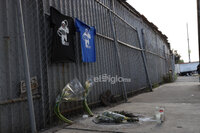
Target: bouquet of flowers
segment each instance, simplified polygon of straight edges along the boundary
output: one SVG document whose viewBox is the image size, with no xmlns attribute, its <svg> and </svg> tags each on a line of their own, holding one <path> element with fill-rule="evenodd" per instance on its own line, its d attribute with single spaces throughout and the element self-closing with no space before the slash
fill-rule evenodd
<svg viewBox="0 0 200 133">
<path fill-rule="evenodd" d="M 76 78 L 66 85 L 63 89 L 61 93 L 57 98 L 56 100 L 56 104 L 54 110 L 55 114 L 59 117 L 58 118 L 65 122 L 69 124 L 73 124 L 73 121 L 70 120 L 64 117 L 61 113 L 59 109 L 60 105 L 62 102 L 71 101 L 76 101 L 83 100 L 83 104 L 84 108 L 88 113 L 91 116 L 93 116 L 93 114 L 88 106 L 87 101 L 87 97 L 94 83 L 93 78 L 91 77 L 87 79 L 85 83 L 85 90 L 84 88 L 81 84 L 77 78 Z"/>
</svg>

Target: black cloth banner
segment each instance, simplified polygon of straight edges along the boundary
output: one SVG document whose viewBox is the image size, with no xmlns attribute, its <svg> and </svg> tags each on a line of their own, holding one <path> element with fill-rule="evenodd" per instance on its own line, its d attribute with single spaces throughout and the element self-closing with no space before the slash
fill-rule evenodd
<svg viewBox="0 0 200 133">
<path fill-rule="evenodd" d="M 53 38 L 52 45 L 52 63 L 67 62 L 75 62 L 76 60 L 75 53 L 74 38 L 76 29 L 75 28 L 74 21 L 72 17 L 66 16 L 60 13 L 59 11 L 52 7 L 50 7 L 50 13 L 51 25 L 53 28 L 53 35 L 52 40 Z"/>
</svg>

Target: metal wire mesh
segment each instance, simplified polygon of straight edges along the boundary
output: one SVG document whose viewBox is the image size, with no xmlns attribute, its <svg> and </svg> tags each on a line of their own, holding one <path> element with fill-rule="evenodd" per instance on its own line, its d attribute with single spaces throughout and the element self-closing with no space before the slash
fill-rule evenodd
<svg viewBox="0 0 200 133">
<path fill-rule="evenodd" d="M 112 14 L 112 21 L 113 19 L 121 59 L 123 76 L 132 80 L 129 82 L 125 83 L 128 94 L 148 86 L 147 77 L 145 72 L 144 63 L 142 59 L 142 50 L 139 44 L 142 37 L 137 35 L 143 28 L 145 31 L 145 40 L 144 47 L 146 51 L 145 55 L 150 78 L 153 84 L 162 82 L 163 76 L 172 68 L 173 60 L 165 43 L 158 33 L 157 34 L 139 18 L 133 15 L 130 11 L 117 1 L 99 0 L 42 0 L 23 0 L 23 10 L 25 21 L 25 29 L 27 37 L 28 52 L 31 76 L 37 76 L 39 87 L 39 96 L 34 96 L 34 103 L 37 127 L 39 129 L 45 128 L 58 121 L 53 111 L 57 95 L 59 94 L 64 86 L 74 78 L 78 78 L 83 85 L 88 75 L 98 76 L 105 74 L 112 76 L 120 76 L 119 64 L 118 59 L 114 45 L 114 40 L 107 7 L 113 9 L 116 14 Z M 1 50 L 0 59 L 3 63 L 0 64 L 0 103 L 1 110 L 0 113 L 0 132 L 30 132 L 28 109 L 26 100 L 20 98 L 20 94 L 19 85 L 20 81 L 24 79 L 23 65 L 20 45 L 21 41 L 20 29 L 16 26 L 18 23 L 18 19 L 16 16 L 17 9 L 14 3 L 5 1 L 1 1 L 2 8 L 0 18 L 2 20 L 1 16 L 5 16 L 6 20 L 0 22 L 0 43 L 5 45 L 0 45 Z M 52 31 L 48 17 L 50 5 L 59 10 L 63 14 L 77 18 L 91 26 L 95 26 L 97 33 L 95 40 L 96 54 L 96 63 L 83 63 L 81 60 L 81 53 L 80 38 L 77 32 L 75 38 L 77 63 L 63 63 L 51 64 L 51 53 Z M 121 81 L 114 84 L 108 82 L 97 82 L 88 97 L 88 102 L 91 104 L 99 103 L 99 95 L 109 89 L 114 96 L 121 96 L 123 87 Z M 61 106 L 62 113 L 72 111 L 76 113 L 75 109 L 82 107 L 82 102 L 68 102 Z M 8 102 L 9 98 L 15 102 Z M 137 30 L 132 27 L 137 27 Z"/>
</svg>

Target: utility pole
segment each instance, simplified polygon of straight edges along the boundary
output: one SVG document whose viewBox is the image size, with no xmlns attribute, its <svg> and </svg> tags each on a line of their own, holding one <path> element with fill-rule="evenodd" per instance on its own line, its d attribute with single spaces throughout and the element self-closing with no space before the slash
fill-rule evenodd
<svg viewBox="0 0 200 133">
<path fill-rule="evenodd" d="M 197 0 L 197 19 L 198 23 L 197 21 L 198 25 L 198 39 L 199 53 L 199 64 L 200 62 L 200 0 Z"/>
<path fill-rule="evenodd" d="M 191 53 L 189 43 L 189 36 L 188 27 L 188 23 L 186 24 L 187 30 L 187 35 L 188 47 L 188 51 L 189 63 L 191 62 L 190 55 L 190 51 Z"/>
</svg>

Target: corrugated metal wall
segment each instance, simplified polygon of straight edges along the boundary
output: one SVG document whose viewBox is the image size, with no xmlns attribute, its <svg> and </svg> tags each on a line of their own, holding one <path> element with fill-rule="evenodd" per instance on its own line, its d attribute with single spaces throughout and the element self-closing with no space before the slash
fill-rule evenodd
<svg viewBox="0 0 200 133">
<path fill-rule="evenodd" d="M 21 44 L 22 37 L 20 32 L 19 25 L 17 5 L 17 1 L 7 0 L 0 0 L 0 21 L 1 19 L 0 26 L 0 50 L 1 48 L 0 57 L 0 133 L 10 133 L 29 132 L 30 130 L 28 107 L 27 101 L 23 98 L 20 98 L 20 81 L 25 79 L 24 73 L 24 69 L 22 57 Z M 36 1 L 23 1 L 23 8 L 24 14 L 25 28 L 27 39 L 27 45 L 31 77 L 37 76 L 40 85 L 38 90 L 41 90 L 41 82 L 40 49 L 40 41 L 39 37 L 40 33 L 38 29 L 39 29 L 39 22 L 37 12 L 37 5 Z M 43 118 L 43 114 L 41 113 L 42 109 L 42 105 L 41 96 L 37 95 L 34 98 L 34 102 L 37 125 L 38 129 L 43 127 L 43 120 L 40 118 Z"/>
<path fill-rule="evenodd" d="M 162 38 L 138 17 L 134 15 L 117 0 L 112 1 L 104 0 L 97 1 L 93 0 L 23 0 L 23 8 L 29 60 L 31 77 L 37 76 L 39 87 L 39 93 L 34 96 L 34 103 L 37 127 L 39 129 L 46 127 L 57 120 L 53 112 L 56 97 L 64 86 L 75 77 L 79 79 L 83 83 L 88 75 L 98 76 L 104 74 L 113 76 L 118 75 L 120 77 L 119 64 L 114 45 L 113 36 L 111 28 L 108 10 L 106 8 L 114 9 L 116 14 L 112 16 L 119 46 L 123 72 L 125 77 L 131 79 L 131 82 L 126 83 L 127 93 L 132 92 L 148 86 L 148 84 L 141 52 L 139 41 L 143 42 L 144 46 L 147 51 L 145 52 L 149 74 L 152 83 L 158 83 L 162 81 L 162 77 L 168 72 L 171 64 L 171 58 L 169 55 L 169 50 Z M 1 0 L 0 3 L 0 62 L 0 133 L 7 133 L 16 132 L 25 133 L 30 132 L 30 128 L 27 103 L 26 99 L 20 97 L 20 81 L 24 79 L 23 63 L 21 51 L 21 34 L 17 14 L 17 1 L 7 0 Z M 81 60 L 81 52 L 79 35 L 77 32 L 75 41 L 77 57 L 77 63 L 65 63 L 51 64 L 50 60 L 51 56 L 51 37 L 52 33 L 48 18 L 45 14 L 49 14 L 49 9 L 50 5 L 54 7 L 64 14 L 79 19 L 96 28 L 97 34 L 95 41 L 97 62 L 93 63 L 83 63 Z M 107 90 L 111 90 L 112 94 L 117 95 L 122 95 L 122 83 L 113 84 L 106 82 L 96 83 L 88 98 L 89 103 L 98 103 L 100 94 Z M 80 102 L 74 102 L 72 103 L 67 103 L 62 106 L 62 111 L 65 111 L 82 106 Z M 141 39 L 141 30 L 145 29 L 145 43 Z"/>
</svg>

